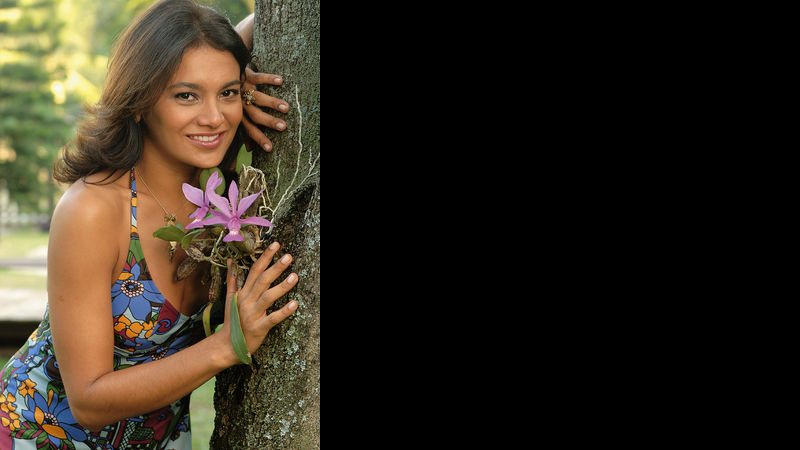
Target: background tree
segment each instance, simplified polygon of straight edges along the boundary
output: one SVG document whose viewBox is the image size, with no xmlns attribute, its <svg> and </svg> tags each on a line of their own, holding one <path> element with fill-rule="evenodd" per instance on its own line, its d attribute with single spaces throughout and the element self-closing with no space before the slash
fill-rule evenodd
<svg viewBox="0 0 800 450">
<path fill-rule="evenodd" d="M 54 188 L 49 181 L 49 166 L 58 150 L 69 138 L 71 128 L 66 119 L 66 112 L 70 106 L 57 80 L 64 78 L 65 67 L 49 57 L 58 49 L 63 24 L 58 15 L 58 0 L 3 0 L 0 4 L 0 99 L 0 179 L 23 211 L 42 211 L 51 207 Z"/>
<path fill-rule="evenodd" d="M 283 75 L 285 82 L 282 88 L 270 88 L 269 93 L 290 102 L 294 107 L 286 118 L 290 126 L 287 132 L 269 135 L 275 144 L 275 151 L 267 155 L 256 151 L 256 165 L 267 174 L 277 239 L 295 258 L 293 269 L 301 276 L 301 282 L 278 307 L 293 299 L 301 304 L 294 316 L 272 330 L 265 344 L 254 356 L 254 367 L 238 366 L 221 373 L 217 379 L 215 402 L 217 412 L 216 427 L 211 442 L 211 449 L 314 449 L 320 447 L 320 346 L 319 342 L 320 284 L 320 184 L 319 180 L 320 108 L 320 0 L 256 0 L 256 24 L 254 38 L 255 70 Z"/>
</svg>

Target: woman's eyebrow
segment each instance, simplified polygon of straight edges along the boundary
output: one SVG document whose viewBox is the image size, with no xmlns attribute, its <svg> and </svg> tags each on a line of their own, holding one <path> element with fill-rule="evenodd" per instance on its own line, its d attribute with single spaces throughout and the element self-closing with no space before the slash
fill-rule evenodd
<svg viewBox="0 0 800 450">
<path fill-rule="evenodd" d="M 168 87 L 167 89 L 172 89 L 176 88 L 183 87 L 195 90 L 202 90 L 202 87 L 198 84 L 186 82 L 178 82 Z M 232 86 L 236 86 L 241 84 L 241 80 L 234 80 L 225 84 L 221 89 L 225 89 Z"/>
</svg>

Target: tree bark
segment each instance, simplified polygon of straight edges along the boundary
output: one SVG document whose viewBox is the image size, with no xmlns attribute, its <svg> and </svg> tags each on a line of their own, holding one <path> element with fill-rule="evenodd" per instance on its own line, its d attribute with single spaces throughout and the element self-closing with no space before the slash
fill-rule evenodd
<svg viewBox="0 0 800 450">
<path fill-rule="evenodd" d="M 274 236 L 295 259 L 292 269 L 300 275 L 300 284 L 275 306 L 281 306 L 294 298 L 301 306 L 292 317 L 271 331 L 264 346 L 255 354 L 253 367 L 238 366 L 221 373 L 217 379 L 215 398 L 217 414 L 214 433 L 211 440 L 211 449 L 320 449 L 320 185 L 319 175 L 320 121 L 320 0 L 255 0 L 254 70 L 277 74 L 284 78 L 284 85 L 279 88 L 262 86 L 262 91 L 290 102 L 293 110 L 284 116 L 290 127 L 282 133 L 268 132 L 275 149 L 271 154 L 256 151 L 254 165 L 266 173 L 274 224 Z"/>
</svg>

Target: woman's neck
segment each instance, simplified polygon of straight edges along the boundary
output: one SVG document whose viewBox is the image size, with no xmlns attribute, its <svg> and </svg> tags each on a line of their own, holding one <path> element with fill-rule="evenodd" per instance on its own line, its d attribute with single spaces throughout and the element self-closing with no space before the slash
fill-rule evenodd
<svg viewBox="0 0 800 450">
<path fill-rule="evenodd" d="M 137 163 L 135 167 L 137 178 L 140 182 L 138 188 L 140 192 L 144 191 L 158 199 L 164 207 L 171 212 L 177 213 L 187 208 L 188 202 L 184 196 L 182 188 L 183 183 L 198 184 L 199 172 L 196 168 L 186 167 L 180 167 L 143 156 Z"/>
<path fill-rule="evenodd" d="M 149 157 L 146 152 L 136 164 L 136 169 L 146 177 L 149 186 L 160 191 L 165 191 L 180 192 L 183 183 L 188 183 L 192 184 L 199 179 L 200 170 L 193 167 L 179 165 L 165 161 L 158 160 L 157 158 Z"/>
</svg>

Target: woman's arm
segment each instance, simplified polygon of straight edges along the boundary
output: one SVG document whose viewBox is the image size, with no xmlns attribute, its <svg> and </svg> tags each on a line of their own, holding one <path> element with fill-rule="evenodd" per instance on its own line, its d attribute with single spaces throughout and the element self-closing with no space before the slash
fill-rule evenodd
<svg viewBox="0 0 800 450">
<path fill-rule="evenodd" d="M 254 14 L 251 14 L 241 21 L 235 28 L 237 32 L 242 38 L 244 42 L 248 49 L 252 51 L 253 47 L 253 36 L 254 18 Z"/>
<path fill-rule="evenodd" d="M 149 413 L 181 399 L 221 371 L 239 363 L 230 343 L 230 332 L 226 324 L 219 332 L 184 350 L 161 360 L 118 371 L 113 368 L 114 339 L 109 281 L 113 279 L 119 257 L 119 248 L 120 212 L 119 202 L 93 192 L 98 187 L 84 187 L 65 195 L 54 214 L 48 263 L 49 302 L 51 326 L 56 355 L 72 413 L 82 426 L 95 431 L 123 419 Z M 269 329 L 289 316 L 296 308 L 295 301 L 267 317 L 265 310 L 293 287 L 297 279 L 295 274 L 273 288 L 268 287 L 289 265 L 281 263 L 268 267 L 277 249 L 268 251 L 254 266 L 252 273 L 240 295 L 240 312 L 246 339 L 251 351 L 255 351 L 262 343 Z"/>
</svg>

